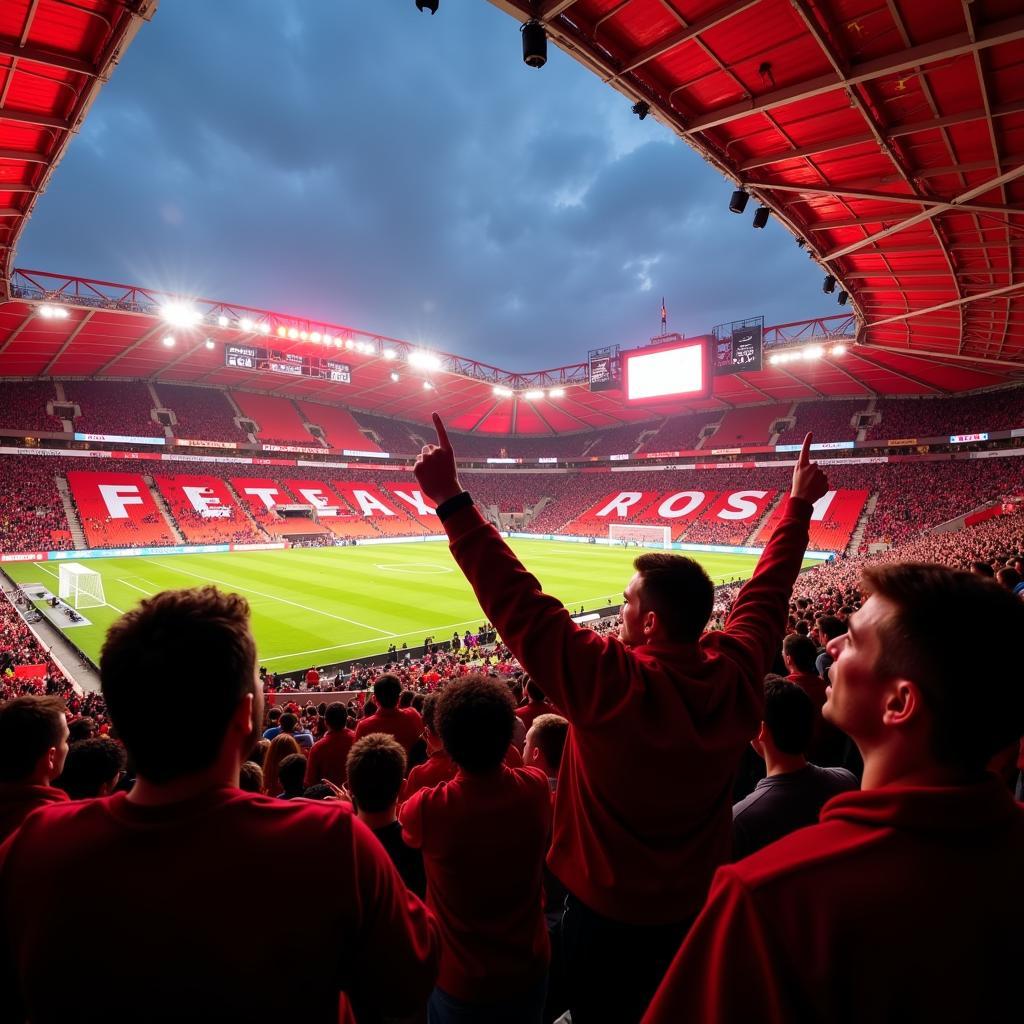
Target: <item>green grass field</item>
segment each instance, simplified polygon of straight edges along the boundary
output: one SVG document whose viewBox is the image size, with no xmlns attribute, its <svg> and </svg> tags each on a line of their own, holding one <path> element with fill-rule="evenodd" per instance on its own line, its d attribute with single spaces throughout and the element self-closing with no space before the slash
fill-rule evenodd
<svg viewBox="0 0 1024 1024">
<path fill-rule="evenodd" d="M 66 629 L 69 639 L 96 660 L 107 625 L 138 601 L 161 590 L 197 586 L 209 582 L 248 598 L 262 664 L 277 673 L 381 653 L 392 643 L 418 646 L 426 635 L 448 640 L 454 630 L 475 629 L 483 620 L 477 601 L 443 542 L 319 549 L 96 559 L 84 563 L 102 574 L 107 605 L 82 612 L 92 625 Z M 513 540 L 514 549 L 547 590 L 569 606 L 595 608 L 619 602 L 638 550 L 545 541 Z M 708 552 L 697 556 L 716 583 L 750 576 L 757 556 Z M 8 563 L 4 568 L 17 583 L 41 583 L 56 594 L 59 563 Z"/>
</svg>

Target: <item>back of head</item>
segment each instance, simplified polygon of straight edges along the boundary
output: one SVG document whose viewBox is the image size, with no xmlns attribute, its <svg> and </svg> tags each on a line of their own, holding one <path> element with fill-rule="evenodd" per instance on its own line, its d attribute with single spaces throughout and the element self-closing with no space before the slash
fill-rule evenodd
<svg viewBox="0 0 1024 1024">
<path fill-rule="evenodd" d="M 348 710 L 346 706 L 339 702 L 333 702 L 327 706 L 324 718 L 328 728 L 332 732 L 337 732 L 345 729 L 348 721 Z"/>
<path fill-rule="evenodd" d="M 373 691 L 377 703 L 381 708 L 392 709 L 396 707 L 401 693 L 401 684 L 398 678 L 391 673 L 382 675 L 374 684 Z"/>
<path fill-rule="evenodd" d="M 817 620 L 817 626 L 820 638 L 825 642 L 832 640 L 846 632 L 846 628 L 843 622 L 835 616 L 827 615 L 822 615 Z"/>
<path fill-rule="evenodd" d="M 530 701 L 535 702 L 542 702 L 547 698 L 544 692 L 531 677 L 527 677 L 526 682 L 526 691 Z"/>
<path fill-rule="evenodd" d="M 790 658 L 796 671 L 803 673 L 814 673 L 817 654 L 817 649 L 813 642 L 808 637 L 797 633 L 785 637 L 783 644 L 783 653 Z"/>
<path fill-rule="evenodd" d="M 292 734 L 295 732 L 298 724 L 298 718 L 294 713 L 286 712 L 281 715 L 279 722 L 280 729 L 283 733 Z"/>
<path fill-rule="evenodd" d="M 406 756 L 404 748 L 391 736 L 385 733 L 373 733 L 362 738 L 352 746 L 347 759 L 347 775 L 348 785 L 358 810 L 370 813 L 385 811 L 397 800 L 406 770 Z"/>
<path fill-rule="evenodd" d="M 252 761 L 246 761 L 241 766 L 239 780 L 239 788 L 245 792 L 262 793 L 264 780 L 262 769 L 260 765 Z"/>
<path fill-rule="evenodd" d="M 56 783 L 72 799 L 85 799 L 99 796 L 103 786 L 113 784 L 126 767 L 126 757 L 123 749 L 117 742 L 107 737 L 96 737 L 76 742 L 70 745 L 62 774 Z"/>
<path fill-rule="evenodd" d="M 995 573 L 992 567 L 989 563 L 980 560 L 972 562 L 970 569 L 974 574 L 988 578 L 994 578 Z"/>
<path fill-rule="evenodd" d="M 298 754 L 290 754 L 281 761 L 278 771 L 278 775 L 281 787 L 286 796 L 291 797 L 301 796 L 304 788 L 303 782 L 306 768 L 306 758 L 300 753 Z"/>
<path fill-rule="evenodd" d="M 15 783 L 27 781 L 35 771 L 41 759 L 51 748 L 60 746 L 64 735 L 66 707 L 61 699 L 50 696 L 26 696 L 11 700 L 0 706 L 0 782 Z"/>
<path fill-rule="evenodd" d="M 301 753 L 298 743 L 292 735 L 281 732 L 272 741 L 263 765 L 264 785 L 264 791 L 274 796 L 280 787 L 279 771 L 282 763 L 288 756 Z"/>
<path fill-rule="evenodd" d="M 647 553 L 634 560 L 634 568 L 642 575 L 641 603 L 644 610 L 654 611 L 666 634 L 673 641 L 684 643 L 696 641 L 704 630 L 711 616 L 714 600 L 714 586 L 707 573 L 699 563 L 689 557 L 660 553 Z"/>
<path fill-rule="evenodd" d="M 530 744 L 540 749 L 551 772 L 557 777 L 566 740 L 568 735 L 569 723 L 564 717 L 554 714 L 545 714 L 536 717 L 530 730 Z"/>
<path fill-rule="evenodd" d="M 515 719 L 514 702 L 504 681 L 476 674 L 467 676 L 450 683 L 440 695 L 435 711 L 437 731 L 448 754 L 459 767 L 473 775 L 494 771 L 501 765 L 512 739 Z"/>
<path fill-rule="evenodd" d="M 89 716 L 82 716 L 68 722 L 69 736 L 69 743 L 76 743 L 83 740 L 90 739 L 96 736 L 98 732 L 98 728 L 95 719 Z"/>
<path fill-rule="evenodd" d="M 101 688 L 113 723 L 141 777 L 159 784 L 209 768 L 219 753 L 230 722 L 244 696 L 256 692 L 256 646 L 249 627 L 249 607 L 244 598 L 208 587 L 190 590 L 167 591 L 147 599 L 116 621 L 109 629 L 100 657 Z M 183 736 L 180 719 L 168 711 L 167 700 L 184 678 L 195 679 L 202 711 L 191 718 L 187 737 Z"/>
<path fill-rule="evenodd" d="M 1003 587 L 1012 592 L 1021 582 L 1021 576 L 1016 569 L 1009 567 L 1003 567 L 996 574 L 996 578 Z"/>
<path fill-rule="evenodd" d="M 805 755 L 810 745 L 817 711 L 812 700 L 799 686 L 778 676 L 767 676 L 764 683 L 765 697 L 764 721 L 773 743 L 781 752 L 792 755 Z"/>
<path fill-rule="evenodd" d="M 971 773 L 981 772 L 994 754 L 1017 741 L 1024 732 L 1024 691 L 1017 672 L 1007 665 L 1007 643 L 1014 644 L 1024 633 L 1024 603 L 1010 591 L 983 577 L 931 564 L 902 563 L 868 567 L 863 573 L 865 589 L 890 601 L 897 610 L 881 627 L 881 651 L 875 671 L 887 678 L 903 678 L 917 685 L 932 719 L 931 752 L 937 762 Z"/>
</svg>

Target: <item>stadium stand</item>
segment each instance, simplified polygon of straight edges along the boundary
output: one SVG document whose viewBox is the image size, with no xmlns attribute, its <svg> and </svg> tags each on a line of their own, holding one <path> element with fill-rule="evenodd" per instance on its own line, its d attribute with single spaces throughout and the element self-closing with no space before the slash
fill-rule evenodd
<svg viewBox="0 0 1024 1024">
<path fill-rule="evenodd" d="M 73 547 L 70 530 L 55 482 L 55 475 L 63 470 L 62 464 L 73 461 L 57 458 L 37 457 L 0 458 L 0 492 L 4 498 L 0 506 L 0 552 L 24 552 L 67 549 Z"/>
<path fill-rule="evenodd" d="M 328 531 L 319 521 L 303 517 L 284 517 L 273 510 L 274 506 L 301 503 L 298 499 L 288 492 L 282 482 L 264 477 L 232 477 L 228 481 L 257 524 L 273 538 L 280 539 L 297 536 L 311 536 L 326 535 Z"/>
<path fill-rule="evenodd" d="M 173 431 L 175 437 L 197 440 L 208 440 L 241 443 L 247 442 L 248 438 L 234 422 L 236 414 L 225 394 L 219 389 L 167 384 L 159 381 L 154 387 L 164 407 L 174 411 L 176 422 Z"/>
<path fill-rule="evenodd" d="M 777 444 L 800 444 L 808 431 L 813 432 L 816 442 L 851 440 L 855 439 L 857 431 L 851 424 L 855 415 L 866 410 L 869 400 L 864 399 L 805 402 L 797 403 L 795 415 L 795 425 L 782 432 L 779 436 Z"/>
<path fill-rule="evenodd" d="M 178 543 L 160 512 L 144 479 L 140 475 L 99 470 L 95 471 L 72 471 L 67 474 L 67 480 L 78 511 L 84 533 L 90 547 L 105 548 L 120 548 L 151 545 L 172 545 Z"/>
<path fill-rule="evenodd" d="M 10 428 L 19 432 L 36 431 L 59 432 L 63 430 L 62 420 L 47 414 L 46 409 L 47 402 L 57 399 L 56 391 L 52 382 L 33 381 L 5 381 L 2 386 L 3 392 L 3 400 L 0 404 L 0 429 Z"/>
<path fill-rule="evenodd" d="M 152 419 L 153 399 L 146 384 L 132 381 L 76 381 L 65 382 L 63 386 L 66 400 L 78 405 L 81 414 L 74 422 L 74 431 L 91 434 L 154 437 L 164 438 L 164 429 Z"/>
<path fill-rule="evenodd" d="M 911 399 L 878 399 L 874 409 L 881 414 L 880 420 L 868 429 L 867 436 L 873 439 L 896 439 L 934 437 L 1008 429 L 1024 425 L 1024 397 L 1020 388 L 941 399 L 934 398 Z"/>
<path fill-rule="evenodd" d="M 714 449 L 739 446 L 764 444 L 769 441 L 771 424 L 786 415 L 791 407 L 789 403 L 773 404 L 742 407 L 729 410 L 722 419 L 717 431 L 709 438 L 704 447 Z"/>
<path fill-rule="evenodd" d="M 378 536 L 379 532 L 370 521 L 355 499 L 350 500 L 345 490 L 339 490 L 336 481 L 334 488 L 326 480 L 311 478 L 300 479 L 286 478 L 284 482 L 290 491 L 295 494 L 300 502 L 311 505 L 316 511 L 319 523 L 336 536 L 341 538 L 370 537 Z M 373 496 L 372 501 L 383 504 L 377 496 Z M 388 514 L 376 508 L 382 517 Z M 394 511 L 389 509 L 390 514 L 399 515 Z M 417 532 L 410 528 L 409 532 Z M 372 502 L 367 496 L 366 501 Z"/>
<path fill-rule="evenodd" d="M 289 444 L 310 447 L 318 447 L 319 443 L 304 427 L 302 419 L 293 403 L 287 399 L 249 392 L 235 391 L 231 395 L 246 417 L 254 421 L 258 427 L 258 439 L 264 443 Z"/>
<path fill-rule="evenodd" d="M 606 455 L 631 454 L 639 448 L 640 434 L 655 430 L 661 425 L 661 421 L 653 420 L 607 428 L 596 433 L 590 432 L 586 435 L 576 436 L 577 443 L 582 442 L 578 454 L 589 457 Z"/>
<path fill-rule="evenodd" d="M 370 430 L 379 437 L 382 450 L 401 455 L 416 453 L 429 438 L 430 426 L 423 424 L 416 424 L 355 410 L 352 410 L 353 418 L 360 428 Z"/>
<path fill-rule="evenodd" d="M 700 437 L 700 432 L 705 426 L 718 422 L 724 414 L 721 410 L 703 413 L 679 415 L 667 418 L 657 433 L 645 440 L 640 452 L 677 451 L 696 450 Z"/>
<path fill-rule="evenodd" d="M 376 443 L 361 432 L 357 423 L 350 412 L 342 407 L 302 401 L 297 401 L 298 409 L 307 422 L 322 428 L 330 447 L 337 449 L 377 452 L 382 450 Z"/>
<path fill-rule="evenodd" d="M 825 551 L 845 551 L 869 496 L 869 491 L 840 489 L 832 492 L 822 501 L 827 505 L 812 517 L 809 532 L 809 549 Z M 781 518 L 782 506 L 780 505 L 773 512 L 757 534 L 752 543 L 758 546 L 766 544 Z"/>
<path fill-rule="evenodd" d="M 166 502 L 173 519 L 187 542 L 199 544 L 220 543 L 259 543 L 266 540 L 266 536 L 255 529 L 251 521 L 236 504 L 223 479 L 210 476 L 182 475 L 154 475 L 153 480 Z"/>
</svg>

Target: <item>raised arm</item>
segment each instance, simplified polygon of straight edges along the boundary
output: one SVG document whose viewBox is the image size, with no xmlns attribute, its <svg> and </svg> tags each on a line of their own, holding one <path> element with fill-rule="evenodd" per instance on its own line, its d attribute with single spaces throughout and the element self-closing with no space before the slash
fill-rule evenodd
<svg viewBox="0 0 1024 1024">
<path fill-rule="evenodd" d="M 424 446 L 413 469 L 424 493 L 433 500 L 450 539 L 452 553 L 473 588 L 484 613 L 521 664 L 571 720 L 592 711 L 600 699 L 612 696 L 606 688 L 594 686 L 602 664 L 626 657 L 620 643 L 599 637 L 594 631 L 577 626 L 560 601 L 543 592 L 537 579 L 529 573 L 493 527 L 486 523 L 459 482 L 452 446 L 439 415 L 433 414 L 438 443 Z M 622 673 L 611 673 L 614 678 L 622 678 Z"/>
<path fill-rule="evenodd" d="M 781 520 L 761 555 L 753 577 L 740 590 L 719 640 L 724 651 L 747 662 L 748 670 L 759 677 L 767 670 L 783 636 L 789 599 L 806 550 L 810 517 L 814 503 L 828 491 L 828 481 L 821 469 L 810 461 L 810 447 L 814 435 L 807 433 L 793 473 L 791 491 Z"/>
</svg>

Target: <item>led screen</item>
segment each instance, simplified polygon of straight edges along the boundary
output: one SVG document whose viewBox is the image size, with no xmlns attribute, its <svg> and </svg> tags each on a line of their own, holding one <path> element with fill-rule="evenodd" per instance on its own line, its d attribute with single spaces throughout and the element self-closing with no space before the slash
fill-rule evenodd
<svg viewBox="0 0 1024 1024">
<path fill-rule="evenodd" d="M 708 347 L 706 339 L 700 338 L 623 353 L 623 361 L 626 399 L 632 402 L 650 402 L 670 400 L 674 398 L 693 398 L 708 397 L 711 380 L 708 363 Z"/>
</svg>

